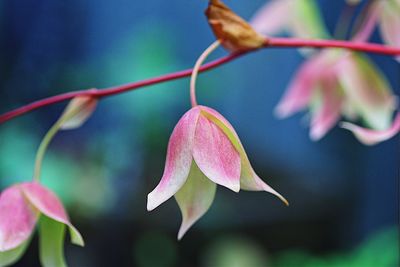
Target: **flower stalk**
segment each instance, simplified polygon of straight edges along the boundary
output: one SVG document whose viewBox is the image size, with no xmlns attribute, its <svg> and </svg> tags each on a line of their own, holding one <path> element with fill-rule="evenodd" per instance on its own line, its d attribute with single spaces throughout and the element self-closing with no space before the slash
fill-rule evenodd
<svg viewBox="0 0 400 267">
<path fill-rule="evenodd" d="M 196 94 L 196 82 L 198 73 L 201 66 L 208 56 L 219 47 L 221 41 L 217 40 L 208 47 L 201 55 L 196 62 L 192 72 L 190 83 L 190 96 L 192 108 L 198 105 L 197 103 Z"/>
<path fill-rule="evenodd" d="M 106 97 L 123 93 L 144 87 L 182 78 L 190 76 L 194 70 L 188 69 L 140 81 L 99 90 L 88 89 L 88 90 L 75 91 L 57 95 L 33 102 L 0 115 L 0 124 L 40 108 L 62 102 L 80 96 L 90 96 L 98 98 Z M 268 38 L 268 42 L 265 43 L 264 48 L 283 48 L 288 47 L 297 48 L 301 47 L 318 48 L 342 48 L 356 51 L 373 53 L 391 56 L 400 56 L 400 48 L 378 44 L 368 43 L 356 43 L 349 41 L 325 40 L 314 40 L 295 38 Z M 233 53 L 229 55 L 208 63 L 199 68 L 199 72 L 206 71 L 218 67 L 254 50 L 250 51 Z"/>
</svg>

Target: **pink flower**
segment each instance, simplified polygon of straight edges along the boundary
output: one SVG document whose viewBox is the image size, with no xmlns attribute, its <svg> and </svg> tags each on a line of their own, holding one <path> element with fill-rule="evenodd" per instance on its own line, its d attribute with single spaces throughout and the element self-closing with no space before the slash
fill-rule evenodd
<svg viewBox="0 0 400 267">
<path fill-rule="evenodd" d="M 400 132 L 400 113 L 398 113 L 395 118 L 391 127 L 381 131 L 364 128 L 351 123 L 345 122 L 341 123 L 341 127 L 350 130 L 364 145 L 373 145 L 391 138 Z"/>
<path fill-rule="evenodd" d="M 392 0 L 388 1 L 378 1 L 374 3 L 374 7 L 378 13 L 379 21 L 380 32 L 384 41 L 388 44 L 393 46 L 400 47 L 400 0 Z"/>
<path fill-rule="evenodd" d="M 352 53 L 335 49 L 325 49 L 305 62 L 298 70 L 279 104 L 275 110 L 278 117 L 284 118 L 309 107 L 311 113 L 310 136 L 311 140 L 319 140 L 336 124 L 342 115 L 350 119 L 362 118 L 373 129 L 382 130 L 387 129 L 391 123 L 391 118 L 396 105 L 396 97 L 392 95 L 390 85 L 378 69 L 365 57 L 360 54 Z"/>
<path fill-rule="evenodd" d="M 60 266 L 55 263 L 64 259 L 54 259 L 62 254 L 62 252 L 54 251 L 58 245 L 62 250 L 65 226 L 69 227 L 72 243 L 83 246 L 84 242 L 80 234 L 70 222 L 62 204 L 55 194 L 36 182 L 27 182 L 14 185 L 4 190 L 0 196 L 0 266 L 7 265 L 17 260 L 22 254 L 31 237 L 36 224 L 39 218 L 43 227 L 40 227 L 41 262 L 45 266 Z"/>
<path fill-rule="evenodd" d="M 250 23 L 255 30 L 261 34 L 269 36 L 278 34 L 285 31 L 294 36 L 302 38 L 329 38 L 329 34 L 324 25 L 322 17 L 319 11 L 317 3 L 313 0 L 272 0 L 267 2 L 264 6 L 259 9 L 250 21 Z"/>
<path fill-rule="evenodd" d="M 255 191 L 266 191 L 275 195 L 287 204 L 286 200 L 278 193 L 260 179 L 254 171 L 251 165 L 237 134 L 229 122 L 216 111 L 204 106 L 196 106 L 189 110 L 179 121 L 170 137 L 164 173 L 159 184 L 148 196 L 147 210 L 151 211 L 174 195 L 181 210 L 183 219 L 178 235 L 179 240 L 185 233 L 211 206 L 216 190 L 216 183 L 237 192 L 241 189 Z"/>
</svg>

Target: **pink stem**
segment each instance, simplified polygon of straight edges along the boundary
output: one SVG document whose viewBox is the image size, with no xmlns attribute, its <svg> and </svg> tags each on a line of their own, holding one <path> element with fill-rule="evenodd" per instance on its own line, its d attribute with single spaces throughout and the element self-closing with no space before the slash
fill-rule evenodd
<svg viewBox="0 0 400 267">
<path fill-rule="evenodd" d="M 42 107 L 65 101 L 75 97 L 84 95 L 99 98 L 105 97 L 122 93 L 143 87 L 190 76 L 192 72 L 192 69 L 185 70 L 160 76 L 137 82 L 130 83 L 123 85 L 108 88 L 100 90 L 94 89 L 75 91 L 57 95 L 36 101 L 0 115 L 0 124 L 17 117 Z M 349 41 L 325 40 L 310 40 L 294 38 L 268 38 L 265 43 L 264 48 L 273 47 L 301 47 L 324 48 L 343 48 L 351 50 L 394 56 L 400 55 L 400 48 L 392 47 L 379 44 L 365 43 L 356 43 Z M 199 69 L 199 72 L 207 71 L 229 62 L 251 51 L 245 51 L 247 52 L 234 53 L 211 62 L 204 65 Z"/>
<path fill-rule="evenodd" d="M 396 47 L 387 46 L 379 44 L 358 42 L 345 41 L 333 40 L 317 40 L 319 39 L 312 40 L 308 40 L 297 38 L 270 38 L 269 41 L 269 46 L 274 47 L 299 47 L 322 48 L 342 48 L 351 50 L 356 51 L 373 53 L 385 55 L 395 56 L 400 54 L 400 48 Z"/>
</svg>

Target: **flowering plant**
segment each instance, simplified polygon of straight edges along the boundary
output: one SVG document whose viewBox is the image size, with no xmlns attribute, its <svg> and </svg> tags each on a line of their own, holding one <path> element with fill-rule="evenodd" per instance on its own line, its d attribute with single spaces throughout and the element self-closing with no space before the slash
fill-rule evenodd
<svg viewBox="0 0 400 267">
<path fill-rule="evenodd" d="M 196 102 L 196 82 L 198 74 L 260 49 L 278 47 L 299 47 L 305 61 L 296 72 L 287 89 L 275 109 L 276 117 L 283 118 L 304 110 L 309 112 L 310 138 L 314 141 L 319 140 L 338 124 L 353 133 L 358 140 L 367 145 L 373 145 L 391 138 L 400 132 L 400 114 L 398 110 L 397 99 L 392 86 L 378 66 L 364 53 L 368 52 L 391 56 L 396 60 L 400 55 L 400 0 L 373 2 L 363 13 L 359 23 L 348 40 L 335 40 L 324 25 L 323 18 L 314 0 L 272 0 L 267 2 L 248 23 L 219 0 L 210 0 L 205 14 L 216 39 L 201 55 L 192 69 L 102 90 L 94 89 L 71 92 L 43 99 L 0 115 L 0 124 L 39 108 L 67 100 L 71 100 L 65 110 L 44 137 L 38 148 L 33 174 L 33 181 L 15 184 L 3 190 L 0 195 L 0 266 L 6 266 L 14 263 L 22 256 L 32 237 L 36 224 L 39 229 L 40 262 L 44 266 L 66 266 L 63 250 L 66 228 L 69 229 L 72 243 L 83 246 L 83 239 L 78 231 L 72 224 L 59 198 L 41 182 L 41 167 L 47 148 L 58 131 L 78 128 L 83 125 L 95 111 L 98 101 L 106 97 L 150 85 L 184 77 L 191 76 L 190 87 L 191 108 L 181 117 L 174 129 L 169 140 L 164 172 L 158 185 L 148 195 L 147 208 L 150 212 L 174 195 L 182 214 L 182 223 L 178 233 L 178 239 L 182 238 L 189 228 L 205 214 L 214 200 L 217 184 L 236 192 L 241 190 L 270 192 L 288 205 L 288 201 L 257 175 L 233 126 L 216 110 Z M 220 46 L 229 52 L 227 56 L 203 65 L 207 57 Z M 379 27 L 382 39 L 386 44 L 367 43 L 375 27 Z M 284 32 L 292 37 L 273 37 Z M 359 1 L 347 1 L 352 5 L 358 5 Z"/>
</svg>

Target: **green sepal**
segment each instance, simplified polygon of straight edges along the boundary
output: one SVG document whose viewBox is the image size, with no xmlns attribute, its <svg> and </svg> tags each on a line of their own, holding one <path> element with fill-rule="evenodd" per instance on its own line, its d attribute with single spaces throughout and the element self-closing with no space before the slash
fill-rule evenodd
<svg viewBox="0 0 400 267">
<path fill-rule="evenodd" d="M 3 252 L 0 252 L 0 267 L 9 266 L 13 264 L 19 260 L 23 255 L 27 248 L 30 242 L 30 238 L 24 242 L 19 246 L 11 250 Z"/>
<path fill-rule="evenodd" d="M 46 216 L 42 215 L 39 222 L 39 254 L 41 265 L 44 267 L 65 267 L 67 266 L 64 255 L 64 244 L 65 238 L 66 228 L 65 224 L 53 220 Z"/>
</svg>

